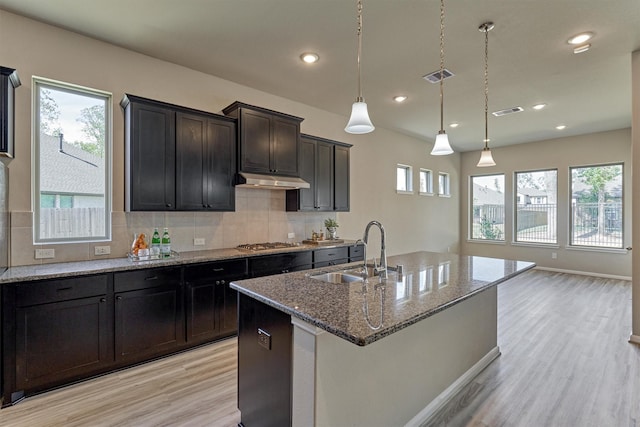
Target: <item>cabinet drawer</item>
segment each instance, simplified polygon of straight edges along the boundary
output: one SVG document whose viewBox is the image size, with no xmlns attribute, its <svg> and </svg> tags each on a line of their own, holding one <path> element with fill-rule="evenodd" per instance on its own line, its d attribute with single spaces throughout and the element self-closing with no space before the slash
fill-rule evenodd
<svg viewBox="0 0 640 427">
<path fill-rule="evenodd" d="M 184 276 L 185 282 L 192 283 L 205 282 L 213 280 L 228 279 L 237 279 L 246 277 L 248 274 L 248 265 L 246 257 L 245 259 L 240 259 L 207 263 L 185 267 L 184 272 Z"/>
<path fill-rule="evenodd" d="M 76 299 L 106 294 L 108 278 L 107 275 L 99 275 L 57 280 L 50 280 L 16 285 L 16 304 L 21 307 L 39 304 Z"/>
<path fill-rule="evenodd" d="M 364 258 L 364 245 L 360 244 L 356 246 L 350 246 L 349 249 L 349 255 L 350 261 L 356 261 L 363 260 Z"/>
<path fill-rule="evenodd" d="M 312 260 L 312 251 L 307 251 L 303 252 L 299 252 L 283 254 L 271 255 L 249 258 L 250 273 L 251 277 L 256 277 L 293 271 L 311 268 Z"/>
<path fill-rule="evenodd" d="M 329 248 L 314 250 L 314 263 L 320 263 L 342 259 L 348 259 L 348 247 L 340 247 L 338 248 Z"/>
<path fill-rule="evenodd" d="M 156 287 L 161 286 L 179 284 L 181 280 L 180 275 L 180 268 L 160 268 L 156 269 L 148 269 L 128 272 L 114 273 L 114 291 L 119 292 Z"/>
</svg>

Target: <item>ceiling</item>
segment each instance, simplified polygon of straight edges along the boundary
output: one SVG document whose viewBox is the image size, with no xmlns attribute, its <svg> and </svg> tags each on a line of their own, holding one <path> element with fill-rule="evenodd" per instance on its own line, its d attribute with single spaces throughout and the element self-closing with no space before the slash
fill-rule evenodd
<svg viewBox="0 0 640 427">
<path fill-rule="evenodd" d="M 640 0 L 447 0 L 445 22 L 445 67 L 456 75 L 444 83 L 444 119 L 452 146 L 457 152 L 482 149 L 484 136 L 484 34 L 477 29 L 485 21 L 494 21 L 495 27 L 489 34 L 489 111 L 519 106 L 525 111 L 502 117 L 489 116 L 489 133 L 493 147 L 631 127 L 631 52 L 640 48 Z M 0 0 L 0 8 L 273 94 L 345 116 L 345 125 L 357 92 L 356 43 L 356 0 L 61 0 Z M 363 92 L 374 126 L 392 129 L 432 142 L 439 128 L 439 85 L 426 82 L 421 76 L 439 69 L 439 2 L 435 0 L 364 0 L 363 21 L 362 76 Z M 595 32 L 590 51 L 575 55 L 566 39 L 585 30 Z M 313 65 L 304 64 L 298 57 L 304 51 L 318 52 L 321 61 Z M 410 98 L 397 105 L 391 97 L 402 93 Z M 547 108 L 534 112 L 532 105 L 546 102 Z M 561 123 L 567 126 L 562 132 L 554 128 Z M 460 124 L 454 129 L 447 127 L 452 121 Z"/>
</svg>

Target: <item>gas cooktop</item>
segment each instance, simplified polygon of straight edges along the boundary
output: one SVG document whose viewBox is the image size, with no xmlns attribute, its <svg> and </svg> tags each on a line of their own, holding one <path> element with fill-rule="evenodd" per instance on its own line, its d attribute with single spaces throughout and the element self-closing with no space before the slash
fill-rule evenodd
<svg viewBox="0 0 640 427">
<path fill-rule="evenodd" d="M 300 246 L 300 243 L 280 242 L 266 242 L 262 243 L 256 243 L 242 244 L 237 246 L 237 249 L 241 250 L 250 251 L 260 251 L 274 249 L 286 248 L 290 248 Z"/>
</svg>

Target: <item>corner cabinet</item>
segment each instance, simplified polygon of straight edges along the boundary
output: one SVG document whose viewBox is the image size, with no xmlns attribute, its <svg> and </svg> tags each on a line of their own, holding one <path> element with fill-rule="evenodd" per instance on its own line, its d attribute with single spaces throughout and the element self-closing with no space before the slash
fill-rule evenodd
<svg viewBox="0 0 640 427">
<path fill-rule="evenodd" d="M 287 190 L 286 199 L 286 211 L 349 211 L 349 153 L 351 145 L 318 137 L 302 134 L 301 139 L 301 146 L 299 159 L 300 177 L 311 184 L 309 189 Z"/>
<path fill-rule="evenodd" d="M 235 189 L 233 185 L 235 174 L 236 133 L 235 120 L 222 116 L 126 94 L 121 103 L 125 113 L 125 206 L 127 211 L 194 211 L 198 210 L 231 211 L 235 210 Z"/>
<path fill-rule="evenodd" d="M 298 156 L 300 144 L 300 124 L 303 119 L 293 116 L 239 102 L 235 102 L 224 109 L 223 114 L 238 119 L 238 172 L 244 172 L 299 177 L 298 163 Z"/>
<path fill-rule="evenodd" d="M 22 84 L 15 69 L 0 66 L 0 156 L 5 157 L 13 158 L 14 152 L 15 105 L 14 90 Z"/>
</svg>

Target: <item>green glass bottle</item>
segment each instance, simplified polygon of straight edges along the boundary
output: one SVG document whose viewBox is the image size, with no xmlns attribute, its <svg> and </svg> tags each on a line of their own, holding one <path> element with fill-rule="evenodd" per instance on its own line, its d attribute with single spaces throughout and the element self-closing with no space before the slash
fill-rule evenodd
<svg viewBox="0 0 640 427">
<path fill-rule="evenodd" d="M 154 230 L 152 237 L 151 244 L 151 253 L 152 257 L 156 258 L 160 257 L 161 249 L 161 240 L 159 232 L 157 227 L 155 227 Z"/>
<path fill-rule="evenodd" d="M 165 227 L 163 233 L 161 240 L 161 255 L 164 257 L 169 257 L 171 254 L 170 236 L 169 235 L 168 228 Z"/>
</svg>

